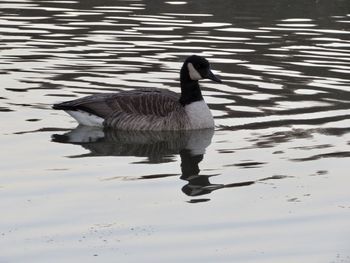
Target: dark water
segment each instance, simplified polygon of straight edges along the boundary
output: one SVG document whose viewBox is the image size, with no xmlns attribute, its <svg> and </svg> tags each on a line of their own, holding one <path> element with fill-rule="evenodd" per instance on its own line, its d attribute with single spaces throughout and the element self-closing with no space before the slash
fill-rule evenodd
<svg viewBox="0 0 350 263">
<path fill-rule="evenodd" d="M 81 262 L 116 262 L 180 262 L 350 262 L 349 230 L 350 208 L 348 165 L 350 148 L 350 0 L 329 0 L 289 1 L 285 0 L 185 1 L 92 0 L 80 1 L 0 0 L 0 102 L 1 144 L 0 207 L 4 214 L 0 223 L 0 262 Z M 216 128 L 212 130 L 173 133 L 131 132 L 104 132 L 97 129 L 80 127 L 64 113 L 50 110 L 53 103 L 98 92 L 107 92 L 145 87 L 167 88 L 179 92 L 178 76 L 183 60 L 192 53 L 207 57 L 216 73 L 223 79 L 224 85 L 202 81 L 203 94 L 215 118 Z"/>
</svg>

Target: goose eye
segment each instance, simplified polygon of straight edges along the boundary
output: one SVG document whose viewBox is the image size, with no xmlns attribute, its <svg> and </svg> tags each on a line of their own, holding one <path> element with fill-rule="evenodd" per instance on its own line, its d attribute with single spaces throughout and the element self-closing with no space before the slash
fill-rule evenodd
<svg viewBox="0 0 350 263">
<path fill-rule="evenodd" d="M 201 64 L 199 64 L 198 67 L 198 69 L 205 69 L 207 67 L 205 65 Z"/>
</svg>

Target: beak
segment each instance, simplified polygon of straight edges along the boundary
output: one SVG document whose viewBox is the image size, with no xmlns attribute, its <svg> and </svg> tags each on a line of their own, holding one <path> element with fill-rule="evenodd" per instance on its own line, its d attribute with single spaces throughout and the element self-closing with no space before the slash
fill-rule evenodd
<svg viewBox="0 0 350 263">
<path fill-rule="evenodd" d="M 208 73 L 206 78 L 207 78 L 219 83 L 222 83 L 221 79 L 217 76 L 213 74 L 213 73 L 209 68 Z"/>
</svg>

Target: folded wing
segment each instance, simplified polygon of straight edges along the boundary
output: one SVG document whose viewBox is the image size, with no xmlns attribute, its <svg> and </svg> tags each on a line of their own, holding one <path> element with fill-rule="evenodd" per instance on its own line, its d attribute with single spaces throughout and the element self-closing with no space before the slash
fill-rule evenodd
<svg viewBox="0 0 350 263">
<path fill-rule="evenodd" d="M 179 95 L 168 90 L 147 89 L 147 90 L 132 91 L 109 94 L 97 94 L 74 100 L 54 105 L 53 108 L 68 111 L 82 111 L 99 117 L 104 119 L 104 126 L 111 127 L 118 129 L 129 130 L 147 130 L 151 129 L 156 130 L 164 130 L 183 129 L 187 120 L 185 112 L 182 106 L 178 101 Z"/>
</svg>

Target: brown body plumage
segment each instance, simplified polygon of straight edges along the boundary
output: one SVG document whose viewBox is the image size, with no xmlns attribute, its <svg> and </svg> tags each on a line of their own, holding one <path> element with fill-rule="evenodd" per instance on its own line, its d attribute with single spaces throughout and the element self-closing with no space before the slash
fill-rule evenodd
<svg viewBox="0 0 350 263">
<path fill-rule="evenodd" d="M 61 109 L 65 110 L 69 113 L 74 110 L 88 113 L 104 119 L 103 124 L 106 127 L 124 130 L 185 130 L 189 126 L 189 121 L 184 107 L 179 102 L 179 95 L 168 90 L 146 89 L 148 90 L 141 90 L 116 93 L 96 94 L 79 99 L 54 105 L 54 109 Z"/>
</svg>

